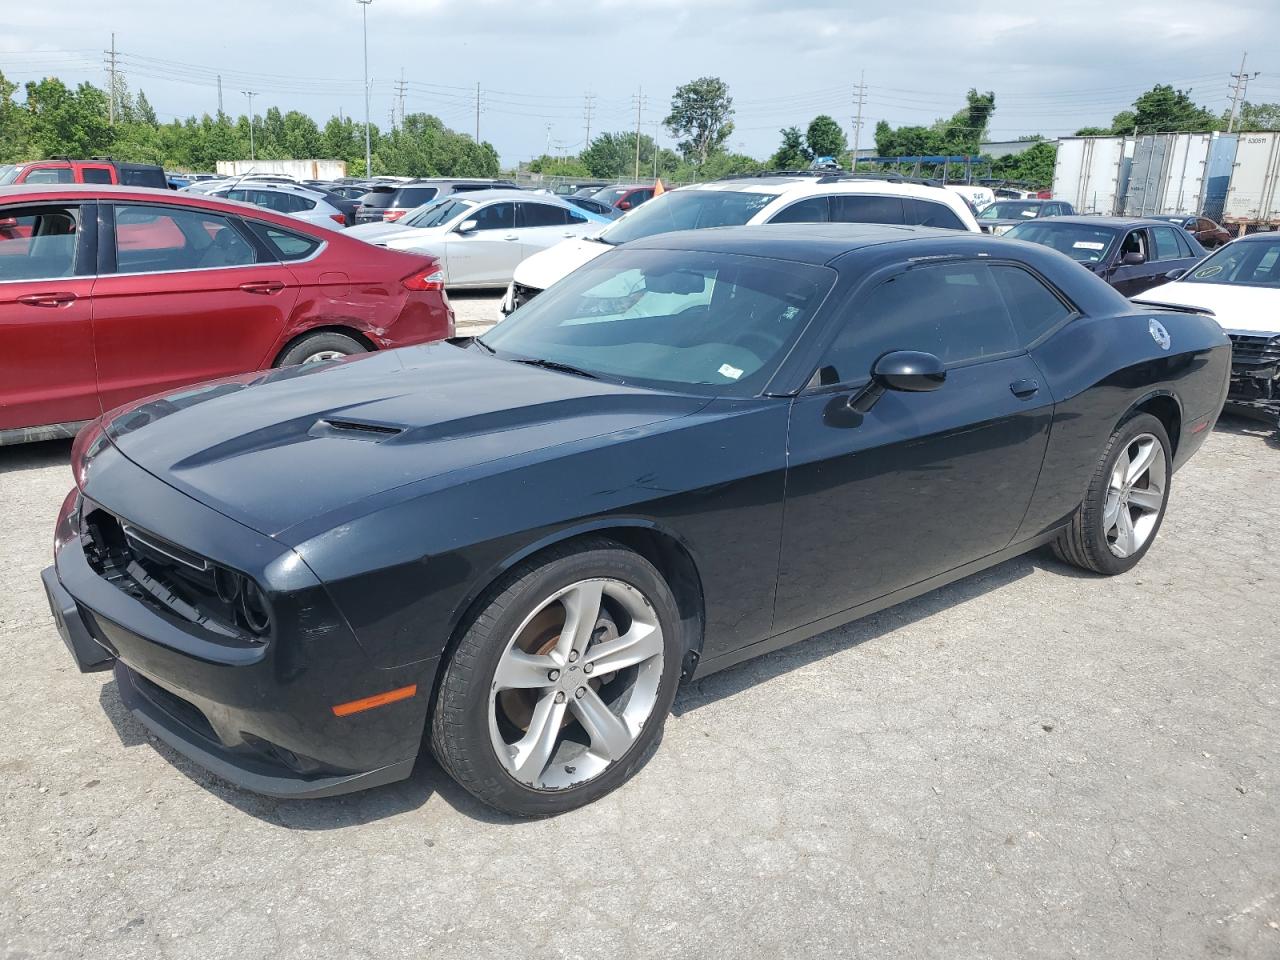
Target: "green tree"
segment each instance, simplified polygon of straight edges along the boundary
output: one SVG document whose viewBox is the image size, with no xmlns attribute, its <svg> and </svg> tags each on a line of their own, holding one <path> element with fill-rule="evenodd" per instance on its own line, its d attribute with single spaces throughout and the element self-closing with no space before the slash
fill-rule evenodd
<svg viewBox="0 0 1280 960">
<path fill-rule="evenodd" d="M 595 137 L 579 158 L 591 177 L 603 179 L 621 179 L 634 177 L 636 161 L 636 134 L 632 131 L 619 132 L 606 132 Z M 654 169 L 654 152 L 657 151 L 657 167 L 659 176 L 671 176 L 680 161 L 673 151 L 658 147 L 654 139 L 650 135 L 640 134 L 639 168 L 642 176 L 652 176 Z"/>
<path fill-rule="evenodd" d="M 1037 137 L 1037 142 L 1031 147 L 1020 153 L 997 158 L 992 164 L 992 175 L 1012 180 L 1025 181 L 1041 186 L 1049 186 L 1052 182 L 1057 149 L 1055 143 Z"/>
<path fill-rule="evenodd" d="M 1074 135 L 1080 137 L 1103 136 L 1108 136 L 1112 135 L 1112 128 L 1108 127 L 1102 127 L 1090 126 L 1078 129 Z"/>
<path fill-rule="evenodd" d="M 798 127 L 792 126 L 780 130 L 782 137 L 782 142 L 778 150 L 774 153 L 769 162 L 771 168 L 777 170 L 795 170 L 805 168 L 812 159 L 812 154 L 806 145 L 804 136 Z"/>
<path fill-rule="evenodd" d="M 1280 131 L 1280 103 L 1263 103 L 1255 104 L 1246 100 L 1240 108 L 1235 127 L 1236 130 L 1247 131 Z M 1221 121 L 1221 128 L 1226 129 L 1230 116 L 1230 110 L 1224 112 Z"/>
<path fill-rule="evenodd" d="M 906 126 L 894 129 L 883 121 L 877 124 L 875 134 L 877 149 L 882 156 L 959 155 L 976 155 L 985 136 L 990 118 L 996 108 L 993 92 L 981 93 L 971 88 L 966 95 L 967 106 L 948 118 L 939 119 L 930 126 Z"/>
<path fill-rule="evenodd" d="M 593 176 L 587 166 L 580 158 L 543 155 L 532 160 L 529 164 L 530 172 L 551 176 L 591 178 Z"/>
<path fill-rule="evenodd" d="M 1122 111 L 1113 118 L 1112 132 L 1117 135 L 1132 134 L 1136 128 L 1138 133 L 1193 132 L 1208 132 L 1216 128 L 1219 121 L 1217 115 L 1203 107 L 1196 105 L 1190 96 L 1190 91 L 1176 90 L 1172 85 L 1157 85 L 1137 98 L 1131 111 Z"/>
<path fill-rule="evenodd" d="M 27 111 L 14 101 L 13 97 L 18 89 L 18 85 L 10 81 L 0 71 L 0 163 L 17 161 L 27 158 L 30 149 L 28 141 L 29 128 Z"/>
<path fill-rule="evenodd" d="M 848 148 L 845 134 L 835 119 L 826 114 L 815 117 L 810 123 L 806 132 L 807 151 L 811 157 L 827 156 L 839 158 Z"/>
<path fill-rule="evenodd" d="M 39 158 L 62 154 L 83 157 L 108 154 L 111 146 L 112 134 L 108 119 L 108 101 L 105 93 L 89 84 L 82 83 L 73 91 L 56 78 L 47 78 L 38 82 L 28 82 L 25 87 L 30 129 L 30 147 Z"/>
<path fill-rule="evenodd" d="M 678 145 L 684 157 L 700 166 L 712 155 L 721 151 L 733 130 L 733 103 L 726 84 L 717 77 L 702 77 L 677 88 L 671 102 L 671 110 L 663 123 L 678 141 Z"/>
<path fill-rule="evenodd" d="M 158 118 L 154 109 L 146 96 L 144 91 L 139 90 L 134 106 L 134 110 L 136 122 L 152 127 L 158 126 Z"/>
</svg>

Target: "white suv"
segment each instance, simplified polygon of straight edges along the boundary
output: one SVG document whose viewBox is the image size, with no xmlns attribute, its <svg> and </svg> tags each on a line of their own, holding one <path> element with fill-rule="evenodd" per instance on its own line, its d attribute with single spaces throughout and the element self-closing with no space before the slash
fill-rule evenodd
<svg viewBox="0 0 1280 960">
<path fill-rule="evenodd" d="M 808 175 L 742 177 L 682 187 L 663 194 L 638 207 L 593 236 L 567 240 L 520 262 L 500 308 L 506 315 L 556 281 L 618 244 L 665 232 L 721 226 L 809 222 L 875 223 L 920 225 L 981 232 L 972 212 L 961 195 L 945 189 L 893 178 L 882 179 L 817 173 Z"/>
<path fill-rule="evenodd" d="M 248 182 L 236 181 L 209 191 L 211 196 L 247 203 L 285 214 L 316 225 L 340 230 L 347 225 L 348 218 L 345 212 L 330 202 L 325 192 L 290 183 L 257 181 Z"/>
</svg>

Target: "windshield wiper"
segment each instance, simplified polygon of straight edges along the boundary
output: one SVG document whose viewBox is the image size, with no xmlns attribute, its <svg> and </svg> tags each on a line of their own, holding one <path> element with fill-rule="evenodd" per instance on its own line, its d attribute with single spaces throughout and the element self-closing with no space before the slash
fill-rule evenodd
<svg viewBox="0 0 1280 960">
<path fill-rule="evenodd" d="M 574 366 L 554 360 L 539 358 L 512 358 L 514 362 L 575 375 L 595 380 L 600 379 L 598 375 Z"/>
<path fill-rule="evenodd" d="M 584 238 L 594 242 L 598 242 L 602 244 L 611 246 L 616 244 L 600 235 L 595 235 Z"/>
</svg>

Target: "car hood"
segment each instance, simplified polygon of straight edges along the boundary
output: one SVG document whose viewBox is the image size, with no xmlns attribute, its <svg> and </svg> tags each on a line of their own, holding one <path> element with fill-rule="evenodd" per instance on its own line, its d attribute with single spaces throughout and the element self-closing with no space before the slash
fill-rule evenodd
<svg viewBox="0 0 1280 960">
<path fill-rule="evenodd" d="M 583 238 L 567 239 L 525 259 L 515 268 L 513 279 L 516 284 L 543 290 L 584 264 L 613 249 L 611 245 Z"/>
<path fill-rule="evenodd" d="M 344 235 L 350 236 L 370 242 L 384 243 L 391 239 L 405 235 L 415 235 L 425 232 L 418 229 L 393 222 L 372 222 L 353 226 L 343 230 Z"/>
<path fill-rule="evenodd" d="M 1227 332 L 1280 335 L 1280 289 L 1229 284 L 1190 283 L 1174 281 L 1142 292 L 1136 301 L 1164 305 L 1191 307 L 1212 312 L 1219 323 Z"/>
<path fill-rule="evenodd" d="M 113 444 L 132 462 L 191 497 L 257 531 L 275 537 L 301 522 L 338 514 L 351 519 L 394 497 L 394 491 L 419 481 L 456 475 L 510 458 L 518 458 L 691 414 L 708 400 L 634 388 L 506 361 L 448 342 L 358 356 L 334 363 L 298 366 L 222 380 L 143 401 L 108 415 L 105 429 Z"/>
</svg>

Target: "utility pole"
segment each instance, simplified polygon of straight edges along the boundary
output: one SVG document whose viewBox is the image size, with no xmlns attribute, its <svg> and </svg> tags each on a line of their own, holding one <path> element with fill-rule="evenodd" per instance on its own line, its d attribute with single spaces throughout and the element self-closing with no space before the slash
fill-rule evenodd
<svg viewBox="0 0 1280 960">
<path fill-rule="evenodd" d="M 255 91 L 245 90 L 241 92 L 249 99 L 250 157 L 251 161 L 255 159 L 254 136 L 254 122 L 253 99 L 258 94 Z"/>
<path fill-rule="evenodd" d="M 639 176 L 640 151 L 641 135 L 642 113 L 644 99 L 642 88 L 638 88 L 638 92 L 635 96 L 635 100 L 637 112 L 636 129 L 636 144 L 635 159 L 634 178 L 638 180 Z"/>
<path fill-rule="evenodd" d="M 851 157 L 851 172 L 856 169 L 862 125 L 862 113 L 866 98 L 865 69 L 860 74 L 859 84 L 855 88 L 855 95 L 854 100 L 856 107 L 856 116 L 853 123 L 853 151 Z"/>
<path fill-rule="evenodd" d="M 657 137 L 660 132 L 662 123 L 660 120 L 654 122 L 655 131 L 653 145 L 653 176 L 656 183 L 658 177 L 658 168 L 659 150 L 657 142 Z"/>
<path fill-rule="evenodd" d="M 546 146 L 544 152 L 544 157 L 549 157 L 551 149 L 551 142 L 552 124 L 548 122 L 546 125 Z"/>
<path fill-rule="evenodd" d="M 1247 51 L 1243 51 L 1239 73 L 1230 74 L 1235 81 L 1227 133 L 1233 132 L 1238 114 L 1238 109 L 1242 102 L 1249 80 L 1256 78 L 1260 75 L 1260 70 L 1248 75 L 1245 71 L 1245 65 L 1247 57 Z"/>
<path fill-rule="evenodd" d="M 476 89 L 475 112 L 475 143 L 480 144 L 480 124 L 481 102 L 481 93 L 480 82 L 477 80 Z"/>
<path fill-rule="evenodd" d="M 220 73 L 217 77 L 217 93 L 218 113 L 219 119 L 223 114 L 223 106 L 222 83 Z"/>
<path fill-rule="evenodd" d="M 404 68 L 402 67 L 400 80 L 397 83 L 397 93 L 399 108 L 399 126 L 403 128 L 405 117 L 405 110 L 406 82 L 404 76 Z"/>
<path fill-rule="evenodd" d="M 115 32 L 111 33 L 111 47 L 109 51 L 103 51 L 108 57 L 109 83 L 109 123 L 114 126 L 115 121 L 117 90 L 117 57 L 115 37 Z"/>
<path fill-rule="evenodd" d="M 585 143 L 588 148 L 590 145 L 590 135 L 592 118 L 595 95 L 589 92 L 585 95 L 584 102 L 585 132 Z"/>
<path fill-rule="evenodd" d="M 367 20 L 367 9 L 373 0 L 357 0 L 362 9 L 363 48 L 365 111 L 365 166 L 364 175 L 367 177 L 371 175 L 370 109 L 370 91 L 368 67 Z"/>
</svg>

